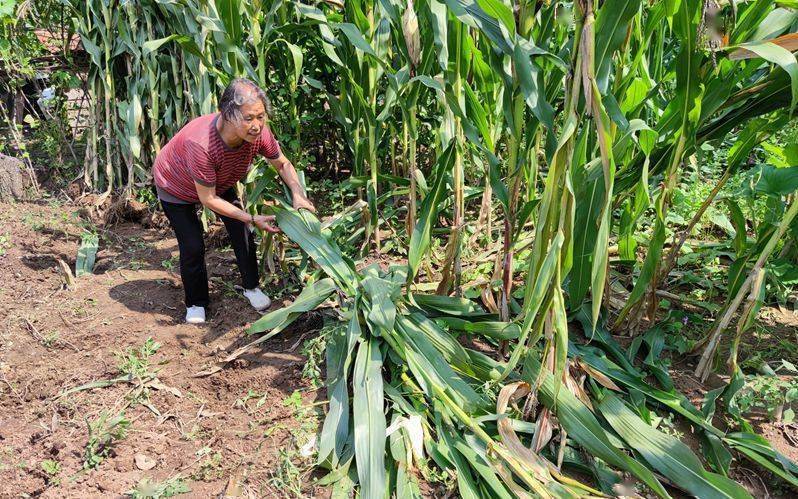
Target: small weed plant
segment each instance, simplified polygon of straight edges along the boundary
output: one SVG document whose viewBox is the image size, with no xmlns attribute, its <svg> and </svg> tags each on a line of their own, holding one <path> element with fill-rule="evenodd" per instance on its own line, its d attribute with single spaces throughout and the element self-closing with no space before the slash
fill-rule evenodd
<svg viewBox="0 0 798 499">
<path fill-rule="evenodd" d="M 312 408 L 303 404 L 300 390 L 296 390 L 283 400 L 283 406 L 293 409 L 293 414 L 295 426 L 291 431 L 291 437 L 286 445 L 279 450 L 278 464 L 268 480 L 272 486 L 285 492 L 288 497 L 305 497 L 302 490 L 307 473 L 313 468 L 312 459 L 315 454 L 315 438 L 318 428 L 318 416 Z"/>
<path fill-rule="evenodd" d="M 10 237 L 7 232 L 3 234 L 0 234 L 0 257 L 4 256 L 7 252 L 7 251 L 12 245 Z"/>
<path fill-rule="evenodd" d="M 211 481 L 219 478 L 223 475 L 222 462 L 222 454 L 209 447 L 204 447 L 195 453 L 199 457 L 205 457 L 200 463 L 198 469 L 193 473 L 192 477 L 197 480 L 204 481 Z"/>
<path fill-rule="evenodd" d="M 321 376 L 322 365 L 325 359 L 325 353 L 328 335 L 333 328 L 324 327 L 318 336 L 312 338 L 304 342 L 301 353 L 307 359 L 303 367 L 301 375 L 303 379 L 307 381 L 312 388 L 318 388 L 324 385 L 324 381 Z"/>
<path fill-rule="evenodd" d="M 735 397 L 740 410 L 745 413 L 757 410 L 766 412 L 770 420 L 782 422 L 788 424 L 795 420 L 795 410 L 789 406 L 798 398 L 798 379 L 792 376 L 788 377 L 773 375 L 754 375 L 746 377 L 746 385 Z"/>
<path fill-rule="evenodd" d="M 179 262 L 179 257 L 177 256 L 171 256 L 170 258 L 163 260 L 161 264 L 163 268 L 170 272 L 174 271 L 178 262 Z"/>
<path fill-rule="evenodd" d="M 54 485 L 56 486 L 60 484 L 60 479 L 57 478 L 61 471 L 61 464 L 57 461 L 48 459 L 41 462 L 40 466 L 47 476 L 46 480 L 49 485 Z"/>
<path fill-rule="evenodd" d="M 178 477 L 173 477 L 161 482 L 155 482 L 146 477 L 138 482 L 135 489 L 128 491 L 126 494 L 133 499 L 159 499 L 172 497 L 191 492 L 191 490 L 182 478 Z"/>
<path fill-rule="evenodd" d="M 85 452 L 83 469 L 94 469 L 108 457 L 111 453 L 115 444 L 125 438 L 131 422 L 126 418 L 124 412 L 111 416 L 107 411 L 103 411 L 99 417 L 93 421 L 87 421 L 89 437 Z"/>
<path fill-rule="evenodd" d="M 150 370 L 151 365 L 150 363 L 151 357 L 160 349 L 161 344 L 154 341 L 152 337 L 148 337 L 142 346 L 137 349 L 131 348 L 124 352 L 119 352 L 116 354 L 118 371 L 122 374 L 141 379 L 150 377 L 154 374 Z"/>
</svg>

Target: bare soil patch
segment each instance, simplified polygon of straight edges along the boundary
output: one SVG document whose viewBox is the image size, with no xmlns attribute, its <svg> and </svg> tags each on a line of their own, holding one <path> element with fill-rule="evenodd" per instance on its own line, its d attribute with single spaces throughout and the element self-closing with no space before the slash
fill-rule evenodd
<svg viewBox="0 0 798 499">
<path fill-rule="evenodd" d="M 232 250 L 208 249 L 212 305 L 204 328 L 182 324 L 185 309 L 178 271 L 176 242 L 171 232 L 126 223 L 102 232 L 94 273 L 77 278 L 74 290 L 65 289 L 61 260 L 73 269 L 82 234 L 87 227 L 76 206 L 42 202 L 0 204 L 0 451 L 0 497 L 120 497 L 146 479 L 159 483 L 179 480 L 192 491 L 185 497 L 213 497 L 236 485 L 247 496 L 283 496 L 286 485 L 301 486 L 304 493 L 315 493 L 308 476 L 311 463 L 295 461 L 297 447 L 316 411 L 309 406 L 321 397 L 300 376 L 305 360 L 296 344 L 301 336 L 312 337 L 313 324 L 305 322 L 261 345 L 260 349 L 214 376 L 199 378 L 192 376 L 218 357 L 252 340 L 245 335 L 246 326 L 260 316 L 232 289 L 239 279 Z M 120 377 L 118 352 L 140 348 L 149 337 L 162 346 L 150 357 L 150 371 L 156 371 L 159 384 L 149 385 L 144 393 L 136 383 L 122 382 L 57 398 L 60 393 L 83 384 Z M 107 457 L 94 469 L 84 469 L 89 432 L 86 421 L 96 421 L 104 411 L 115 416 L 122 411 L 130 424 L 126 436 L 114 444 Z M 284 306 L 280 299 L 272 307 Z"/>
</svg>

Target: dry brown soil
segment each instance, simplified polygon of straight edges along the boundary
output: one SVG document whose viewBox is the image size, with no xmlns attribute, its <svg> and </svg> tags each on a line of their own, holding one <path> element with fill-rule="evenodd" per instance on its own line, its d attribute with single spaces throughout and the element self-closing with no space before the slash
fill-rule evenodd
<svg viewBox="0 0 798 499">
<path fill-rule="evenodd" d="M 214 497 L 239 490 L 243 497 L 277 497 L 287 495 L 289 486 L 301 488 L 303 494 L 314 495 L 311 464 L 298 453 L 317 417 L 313 403 L 323 398 L 302 379 L 302 344 L 319 325 L 310 319 L 263 344 L 259 349 L 214 376 L 194 378 L 194 374 L 253 338 L 245 336 L 245 328 L 260 315 L 231 289 L 238 280 L 233 252 L 216 249 L 207 252 L 212 304 L 207 325 L 200 327 L 182 324 L 184 312 L 177 263 L 177 243 L 168 229 L 146 229 L 136 224 L 124 224 L 102 231 L 94 274 L 76 278 L 74 289 L 66 289 L 59 259 L 73 269 L 80 238 L 87 224 L 74 205 L 51 202 L 0 204 L 0 497 L 120 497 L 146 479 L 156 483 L 180 480 L 192 491 L 183 497 Z M 124 382 L 58 397 L 62 392 L 87 383 L 119 377 L 119 352 L 141 347 L 149 337 L 161 345 L 151 359 L 150 372 L 157 371 L 157 381 L 143 390 L 141 384 Z M 130 424 L 127 435 L 112 446 L 108 456 L 95 469 L 84 469 L 89 432 L 87 422 L 95 421 L 105 412 L 113 416 L 123 411 Z M 41 463 L 60 466 L 58 473 L 47 474 Z M 301 404 L 290 400 L 295 391 L 300 390 Z"/>
</svg>

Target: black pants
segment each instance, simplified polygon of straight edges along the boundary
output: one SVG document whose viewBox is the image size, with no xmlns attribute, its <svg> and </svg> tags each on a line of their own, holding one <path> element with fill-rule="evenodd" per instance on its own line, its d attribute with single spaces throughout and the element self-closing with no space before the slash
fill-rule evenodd
<svg viewBox="0 0 798 499">
<path fill-rule="evenodd" d="M 180 272 L 185 294 L 186 307 L 197 306 L 207 307 L 209 303 L 208 280 L 205 259 L 205 249 L 202 224 L 198 216 L 196 204 L 182 204 L 172 203 L 161 200 L 162 207 L 175 233 L 178 243 L 180 258 Z M 219 215 L 224 223 L 234 250 L 241 275 L 243 288 L 250 289 L 257 287 L 259 283 L 259 277 L 254 236 L 245 223 L 235 219 Z M 233 189 L 224 192 L 220 197 L 240 207 L 240 203 Z"/>
</svg>

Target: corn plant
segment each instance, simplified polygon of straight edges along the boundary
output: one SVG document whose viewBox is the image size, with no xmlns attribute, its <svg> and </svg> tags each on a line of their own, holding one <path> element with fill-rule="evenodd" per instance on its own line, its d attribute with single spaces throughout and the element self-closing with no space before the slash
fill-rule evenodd
<svg viewBox="0 0 798 499">
<path fill-rule="evenodd" d="M 366 239 L 373 242 L 375 250 L 380 251 L 379 217 L 377 208 L 379 191 L 380 163 L 377 149 L 384 138 L 383 129 L 378 121 L 377 103 L 381 88 L 381 81 L 385 75 L 386 60 L 389 56 L 391 31 L 390 22 L 382 2 L 365 1 L 346 3 L 343 17 L 352 22 L 343 22 L 338 13 L 334 13 L 330 18 L 321 11 L 307 6 L 301 7 L 306 16 L 320 22 L 319 27 L 325 50 L 344 76 L 338 81 L 338 95 L 329 99 L 337 119 L 347 132 L 347 141 L 353 157 L 352 174 L 359 177 L 367 176 L 366 191 L 369 209 Z"/>
<path fill-rule="evenodd" d="M 613 468 L 629 473 L 661 498 L 670 496 L 657 472 L 671 485 L 698 496 L 750 497 L 742 487 L 728 478 L 728 460 L 710 461 L 715 471 L 708 470 L 692 450 L 676 438 L 650 426 L 647 405 L 663 407 L 685 417 L 710 443 L 719 456 L 736 450 L 797 486 L 798 468 L 751 432 L 726 433 L 712 425 L 703 413 L 673 388 L 655 389 L 643 379 L 648 373 L 631 365 L 624 353 L 602 326 L 598 328 L 594 344 L 571 351 L 564 370 L 550 373 L 557 360 L 544 348 L 533 346 L 524 352 L 519 366 L 497 361 L 458 342 L 455 335 L 464 334 L 492 343 L 519 337 L 519 327 L 485 311 L 471 301 L 462 298 L 412 293 L 405 285 L 411 266 L 397 265 L 383 271 L 377 264 L 357 270 L 325 233 L 313 214 L 277 207 L 277 221 L 286 236 L 299 245 L 320 268 L 322 275 L 308 285 L 293 304 L 266 315 L 251 325 L 249 333 L 277 334 L 302 314 L 331 299 L 338 303 L 341 325 L 334 330 L 327 342 L 327 385 L 329 404 L 318 442 L 318 463 L 331 471 L 320 483 L 332 486 L 334 493 L 350 493 L 356 486 L 363 497 L 421 497 L 415 471 L 431 460 L 444 469 L 456 469 L 459 494 L 472 497 L 508 497 L 531 494 L 543 497 L 585 497 L 617 492 L 620 479 L 607 470 Z M 527 427 L 518 419 L 541 403 L 543 411 L 557 418 L 559 441 L 552 438 L 553 428 L 542 434 L 545 422 Z M 577 469 L 593 475 L 601 491 L 568 476 L 563 467 L 567 455 L 579 463 Z M 657 343 L 652 341 L 647 369 L 669 382 L 657 355 Z M 634 453 L 626 454 L 610 441 L 619 437 Z M 584 325 L 593 324 L 589 307 L 581 313 Z M 593 380 L 588 385 L 577 382 L 579 375 Z M 555 268 L 555 260 L 548 260 L 544 268 Z M 643 397 L 631 403 L 632 391 Z"/>
<path fill-rule="evenodd" d="M 303 54 L 295 42 L 302 33 L 303 26 L 295 27 L 296 10 L 278 1 L 246 3 L 234 0 L 214 2 L 166 2 L 151 0 L 125 2 L 118 6 L 106 0 L 88 2 L 67 2 L 72 9 L 75 28 L 90 58 L 87 87 L 94 124 L 88 136 L 83 178 L 89 187 L 104 190 L 108 196 L 114 188 L 124 187 L 130 194 L 136 185 L 146 181 L 152 162 L 163 144 L 193 117 L 215 111 L 216 97 L 232 78 L 246 76 L 266 86 L 271 79 L 286 82 L 294 105 L 280 118 L 290 126 L 290 133 L 300 135 L 299 108 L 296 97 L 303 65 Z M 246 45 L 245 31 L 252 33 L 252 45 Z"/>
</svg>

